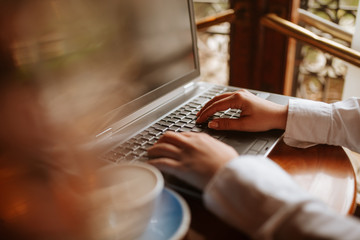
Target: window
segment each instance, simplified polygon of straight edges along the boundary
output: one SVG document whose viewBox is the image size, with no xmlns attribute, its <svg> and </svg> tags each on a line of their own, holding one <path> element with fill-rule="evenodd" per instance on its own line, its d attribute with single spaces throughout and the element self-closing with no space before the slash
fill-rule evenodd
<svg viewBox="0 0 360 240">
<path fill-rule="evenodd" d="M 214 83 L 228 85 L 228 75 L 229 71 L 228 64 L 229 53 L 228 52 L 230 23 L 223 23 L 208 28 L 204 31 L 198 31 L 198 43 L 202 80 L 205 81 Z M 216 0 L 210 1 L 194 0 L 194 6 L 196 18 L 198 19 L 214 15 L 229 8 L 229 4 L 227 0 Z"/>
<path fill-rule="evenodd" d="M 310 46 L 298 43 L 297 52 L 297 59 L 298 65 L 294 67 L 297 69 L 295 78 L 296 82 L 294 95 L 298 97 L 329 102 L 341 100 L 343 91 L 345 77 L 347 72 L 347 63 L 327 53 L 321 51 Z M 301 2 L 301 8 L 306 10 L 318 16 L 337 24 L 351 33 L 354 33 L 358 3 L 358 0 L 307 0 Z M 319 29 L 305 25 L 306 28 L 320 36 L 326 37 L 350 47 L 350 43 L 320 31 Z"/>
</svg>

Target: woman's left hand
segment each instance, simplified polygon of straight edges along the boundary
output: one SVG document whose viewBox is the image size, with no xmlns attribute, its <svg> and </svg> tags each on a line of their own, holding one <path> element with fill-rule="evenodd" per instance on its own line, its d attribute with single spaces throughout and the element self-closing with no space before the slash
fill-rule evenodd
<svg viewBox="0 0 360 240">
<path fill-rule="evenodd" d="M 217 171 L 229 161 L 238 156 L 238 153 L 231 147 L 213 138 L 206 134 L 202 133 L 182 132 L 184 133 L 166 132 L 155 145 L 148 149 L 148 154 L 151 159 L 149 163 L 157 167 L 161 170 L 177 177 L 200 189 L 204 189 L 207 184 Z"/>
</svg>

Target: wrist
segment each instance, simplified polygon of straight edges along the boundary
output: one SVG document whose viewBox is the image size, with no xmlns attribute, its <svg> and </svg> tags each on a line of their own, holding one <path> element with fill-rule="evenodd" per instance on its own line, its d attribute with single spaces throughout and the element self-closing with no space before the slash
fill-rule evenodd
<svg viewBox="0 0 360 240">
<path fill-rule="evenodd" d="M 275 118 L 275 127 L 276 129 L 280 129 L 285 130 L 287 121 L 288 111 L 288 105 L 279 105 L 277 113 L 277 116 Z"/>
</svg>

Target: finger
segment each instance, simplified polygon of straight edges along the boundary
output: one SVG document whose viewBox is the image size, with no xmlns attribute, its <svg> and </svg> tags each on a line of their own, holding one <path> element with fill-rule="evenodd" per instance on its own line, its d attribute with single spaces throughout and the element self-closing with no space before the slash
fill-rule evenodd
<svg viewBox="0 0 360 240">
<path fill-rule="evenodd" d="M 174 159 L 164 158 L 158 158 L 156 159 L 152 159 L 147 162 L 148 163 L 156 167 L 160 170 L 167 173 L 175 175 L 179 173 L 178 169 L 180 168 L 181 164 L 181 162 L 173 160 Z"/>
<path fill-rule="evenodd" d="M 179 148 L 182 148 L 187 145 L 187 143 L 186 145 L 188 138 L 184 135 L 179 133 L 171 132 L 173 131 L 168 131 L 163 134 L 163 135 L 154 146 L 160 143 L 166 143 L 171 144 Z"/>
<path fill-rule="evenodd" d="M 183 177 L 182 164 L 181 162 L 166 158 L 159 158 L 157 159 L 149 160 L 148 163 L 154 166 L 163 172 L 174 176 L 180 179 L 184 178 Z"/>
<path fill-rule="evenodd" d="M 227 109 L 231 108 L 231 106 L 235 105 L 234 100 L 234 99 L 231 94 L 230 96 L 227 97 L 219 100 L 215 102 L 209 106 L 205 109 L 203 111 L 198 117 L 196 121 L 199 123 L 203 122 L 215 113 L 221 111 L 227 110 Z"/>
<path fill-rule="evenodd" d="M 182 133 L 178 133 L 180 134 L 187 137 L 192 137 L 196 135 L 200 134 L 202 133 L 194 132 L 180 132 Z"/>
<path fill-rule="evenodd" d="M 158 144 L 157 144 L 148 149 L 148 156 L 151 158 L 156 158 L 163 157 L 172 159 L 177 160 L 179 160 L 179 157 L 181 153 L 181 149 L 171 144 L 165 143 L 160 143 Z"/>
<path fill-rule="evenodd" d="M 188 138 L 185 144 L 184 143 L 184 148 L 189 147 L 195 146 L 194 145 L 194 141 L 193 139 L 201 137 L 204 138 L 204 137 L 213 138 L 209 136 L 211 135 L 205 134 L 207 133 L 195 132 L 182 132 L 180 133 Z"/>
<path fill-rule="evenodd" d="M 196 115 L 199 116 L 201 115 L 203 111 L 215 102 L 227 97 L 233 94 L 234 93 L 226 93 L 216 96 L 207 102 L 202 108 Z"/>
</svg>

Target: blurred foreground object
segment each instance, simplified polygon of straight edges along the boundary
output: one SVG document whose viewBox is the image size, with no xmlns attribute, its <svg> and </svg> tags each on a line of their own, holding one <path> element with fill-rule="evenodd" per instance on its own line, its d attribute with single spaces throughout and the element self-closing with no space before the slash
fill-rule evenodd
<svg viewBox="0 0 360 240">
<path fill-rule="evenodd" d="M 95 40 L 105 32 L 111 33 L 110 29 L 102 29 L 96 24 L 101 17 L 96 15 L 95 4 L 88 4 L 84 1 L 67 1 L 19 0 L 17 1 L 1 1 L 0 6 L 0 160 L 0 230 L 2 239 L 90 239 L 88 225 L 88 220 L 91 215 L 88 211 L 89 179 L 94 170 L 95 154 L 83 151 L 79 145 L 89 136 L 90 130 L 97 123 L 92 116 L 82 117 L 85 110 L 93 107 L 93 114 L 97 114 L 108 106 L 103 102 L 111 102 L 108 97 L 103 97 L 101 102 L 97 101 L 107 90 L 91 81 L 105 72 L 87 71 L 87 76 L 81 75 L 82 60 L 94 64 L 102 58 L 97 49 L 102 47 L 101 42 Z M 85 22 L 92 25 L 92 29 L 86 28 Z M 103 108 L 94 107 L 94 103 L 101 104 Z M 100 66 L 110 63 L 107 58 Z M 109 13 L 110 18 L 114 15 Z"/>
<path fill-rule="evenodd" d="M 87 137 L 97 131 L 103 121 L 102 117 L 107 113 L 125 102 L 135 89 L 128 86 L 138 77 L 138 68 L 141 63 L 140 52 L 134 50 L 132 40 L 137 33 L 132 32 L 128 23 L 133 18 L 131 14 L 134 3 L 126 1 L 114 1 L 107 4 L 96 0 L 63 1 L 49 0 L 27 0 L 9 1 L 0 2 L 0 63 L 1 81 L 31 85 L 38 90 L 38 100 L 50 118 L 58 124 L 69 127 Z"/>
<path fill-rule="evenodd" d="M 92 239 L 105 239 L 128 240 L 139 239 L 146 229 L 158 203 L 164 187 L 164 180 L 159 170 L 149 164 L 137 162 L 139 163 L 131 163 L 107 166 L 95 173 L 95 178 L 97 181 L 92 188 L 93 190 L 90 194 L 91 207 L 90 212 L 92 213 L 90 226 Z"/>
<path fill-rule="evenodd" d="M 98 160 L 95 153 L 81 150 L 77 136 L 49 120 L 37 100 L 37 91 L 32 87 L 9 85 L 0 89 L 0 154 L 0 190 L 2 194 L 0 198 L 0 231 L 5 239 L 74 239 L 78 240 L 101 239 L 136 239 L 144 232 L 155 208 L 157 200 L 161 194 L 164 186 L 164 180 L 159 170 L 145 163 L 127 164 L 116 166 L 107 166 L 99 169 Z"/>
<path fill-rule="evenodd" d="M 72 138 L 59 128 L 49 122 L 37 100 L 35 88 L 19 85 L 3 85 L 0 91 L 0 189 L 2 193 L 0 200 L 0 230 L 4 239 L 88 239 L 87 223 L 83 220 L 87 218 L 87 200 L 85 196 L 89 189 L 85 183 L 86 178 L 92 171 L 92 158 L 74 147 L 73 142 L 77 138 Z"/>
<path fill-rule="evenodd" d="M 148 27 L 138 26 L 134 31 L 134 10 L 143 11 L 138 1 L 111 1 L 106 4 L 96 0 L 61 1 L 53 0 L 5 0 L 0 2 L 0 176 L 0 225 L 1 239 L 83 239 L 114 238 L 113 234 L 104 232 L 110 226 L 118 236 L 125 232 L 132 238 L 129 230 L 139 233 L 147 223 L 155 197 L 161 190 L 163 186 L 157 176 L 156 184 L 147 186 L 156 192 L 139 204 L 134 216 L 141 216 L 139 232 L 130 226 L 121 230 L 111 224 L 116 223 L 117 219 L 107 219 L 113 212 L 120 219 L 123 214 L 132 219 L 127 211 L 131 204 L 121 201 L 125 195 L 146 185 L 137 183 L 136 187 L 122 178 L 125 172 L 112 179 L 102 178 L 107 176 L 96 173 L 99 163 L 96 153 L 84 147 L 94 136 L 104 122 L 102 117 L 132 97 L 140 90 L 145 91 L 149 86 L 137 84 L 136 89 L 128 87 L 140 73 L 144 76 L 151 75 L 149 69 L 140 69 L 144 62 L 151 60 L 152 52 L 145 54 L 146 44 L 132 43 L 138 36 L 147 32 Z M 133 186 L 125 190 L 111 187 L 121 183 Z M 145 192 L 139 192 L 131 198 L 139 198 Z M 101 223 L 97 220 L 100 216 L 105 220 Z M 148 206 L 140 208 L 144 204 Z"/>
</svg>

